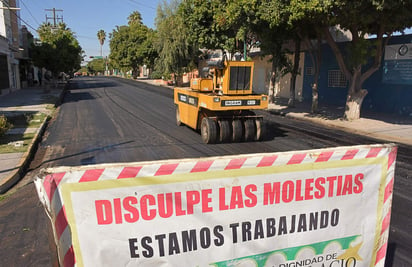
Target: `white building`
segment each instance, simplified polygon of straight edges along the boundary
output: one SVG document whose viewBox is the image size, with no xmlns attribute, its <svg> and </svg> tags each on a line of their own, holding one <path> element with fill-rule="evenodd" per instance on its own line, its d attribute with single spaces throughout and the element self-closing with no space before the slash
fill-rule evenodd
<svg viewBox="0 0 412 267">
<path fill-rule="evenodd" d="M 0 3 L 0 88 L 1 94 L 7 93 L 13 90 L 19 89 L 21 87 L 20 83 L 19 60 L 20 50 L 19 39 L 19 21 L 18 0 L 2 0 Z"/>
</svg>

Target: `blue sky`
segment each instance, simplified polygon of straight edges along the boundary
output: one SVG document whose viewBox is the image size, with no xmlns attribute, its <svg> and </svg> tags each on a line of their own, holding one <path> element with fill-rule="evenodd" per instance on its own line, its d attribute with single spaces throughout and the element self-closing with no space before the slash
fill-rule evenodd
<svg viewBox="0 0 412 267">
<path fill-rule="evenodd" d="M 157 6 L 164 0 L 153 0 L 149 1 L 145 0 L 20 0 L 20 16 L 22 20 L 21 24 L 26 26 L 33 35 L 38 36 L 34 29 L 38 29 L 39 25 L 46 21 L 46 17 L 52 17 L 52 12 L 45 10 L 53 8 L 63 10 L 63 12 L 55 12 L 59 17 L 63 16 L 63 20 L 67 25 L 75 33 L 78 40 L 87 57 L 100 55 L 100 45 L 97 36 L 98 30 L 103 29 L 107 35 L 106 40 L 103 46 L 103 56 L 107 56 L 110 53 L 109 46 L 108 34 L 112 32 L 116 25 L 126 25 L 128 16 L 134 11 L 139 11 L 142 15 L 143 23 L 149 27 L 154 28 L 154 23 Z"/>
<path fill-rule="evenodd" d="M 163 1 L 170 2 L 169 0 L 73 0 L 20 0 L 20 9 L 21 24 L 26 26 L 33 35 L 37 36 L 36 30 L 42 23 L 46 21 L 46 15 L 51 18 L 52 12 L 45 10 L 53 8 L 64 11 L 55 13 L 59 16 L 62 16 L 65 23 L 74 31 L 79 42 L 86 55 L 86 60 L 89 60 L 89 56 L 100 56 L 100 45 L 97 36 L 98 30 L 102 29 L 106 32 L 107 37 L 103 47 L 103 55 L 106 56 L 110 53 L 108 34 L 112 32 L 116 25 L 126 25 L 128 16 L 134 11 L 139 11 L 142 15 L 143 23 L 149 27 L 154 28 L 154 22 L 156 15 L 156 10 L 159 3 L 163 3 Z M 407 34 L 412 33 L 412 29 L 406 29 Z"/>
</svg>

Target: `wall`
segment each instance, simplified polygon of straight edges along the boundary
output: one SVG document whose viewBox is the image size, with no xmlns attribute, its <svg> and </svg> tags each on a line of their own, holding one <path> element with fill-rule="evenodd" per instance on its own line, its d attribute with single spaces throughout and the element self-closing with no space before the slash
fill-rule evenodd
<svg viewBox="0 0 412 267">
<path fill-rule="evenodd" d="M 269 63 L 269 57 L 266 57 L 262 58 L 258 56 L 253 59 L 253 60 L 255 64 L 254 66 L 253 81 L 253 92 L 257 94 L 268 94 L 270 81 L 271 63 L 270 61 Z"/>
<path fill-rule="evenodd" d="M 364 100 L 362 107 L 362 111 L 387 113 L 412 116 L 412 78 L 409 84 L 402 83 L 396 84 L 396 82 L 389 83 L 385 81 L 384 77 L 388 70 L 384 70 L 384 60 L 382 60 L 382 64 L 378 71 L 373 74 L 363 85 L 364 89 L 368 90 L 368 93 Z M 347 87 L 343 88 L 336 88 L 328 87 L 328 71 L 338 69 L 339 68 L 334 55 L 328 45 L 324 44 L 322 47 L 322 59 L 319 83 L 319 104 L 330 104 L 345 107 L 347 92 Z M 303 101 L 311 102 L 311 96 L 312 92 L 311 85 L 313 82 L 313 75 L 308 75 L 307 71 L 309 67 L 313 66 L 308 52 L 305 56 L 305 73 L 303 81 Z M 402 36 L 394 36 L 389 40 L 388 45 L 401 44 L 408 44 L 412 43 L 412 35 L 406 35 Z M 341 43 L 340 46 L 344 47 L 345 43 Z"/>
<path fill-rule="evenodd" d="M 272 70 L 272 64 L 270 61 L 270 56 L 263 57 L 257 56 L 253 58 L 255 64 L 254 68 L 254 72 L 253 91 L 256 93 L 261 93 L 268 94 L 269 90 L 271 70 Z M 290 81 L 292 75 L 288 74 L 283 77 L 276 83 L 275 88 L 275 97 L 288 98 L 290 97 Z M 303 86 L 303 75 L 298 75 L 296 79 L 295 99 L 302 102 Z M 305 60 L 305 53 L 302 52 L 300 56 L 299 69 L 299 73 L 302 73 L 303 68 Z M 290 59 L 293 63 L 293 55 L 291 55 Z"/>
</svg>

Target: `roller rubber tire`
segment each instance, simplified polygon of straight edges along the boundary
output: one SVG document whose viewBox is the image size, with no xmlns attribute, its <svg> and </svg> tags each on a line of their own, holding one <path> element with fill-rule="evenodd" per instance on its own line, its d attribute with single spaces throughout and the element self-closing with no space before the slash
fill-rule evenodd
<svg viewBox="0 0 412 267">
<path fill-rule="evenodd" d="M 242 140 L 243 130 L 243 126 L 241 121 L 239 120 L 233 120 L 232 123 L 232 141 L 235 142 L 240 142 Z"/>
<path fill-rule="evenodd" d="M 201 133 L 202 141 L 207 144 L 209 144 L 216 143 L 217 137 L 217 125 L 215 121 L 209 118 L 205 117 L 202 119 L 201 126 Z"/>
<path fill-rule="evenodd" d="M 262 119 L 256 119 L 255 123 L 256 127 L 256 134 L 255 139 L 256 141 L 260 141 L 263 140 L 266 130 L 265 125 Z"/>
<path fill-rule="evenodd" d="M 231 128 L 230 124 L 228 120 L 220 120 L 218 121 L 219 129 L 219 142 L 223 143 L 226 142 L 230 141 L 231 135 Z"/>
<path fill-rule="evenodd" d="M 256 127 L 253 119 L 248 119 L 244 121 L 244 140 L 247 141 L 255 140 L 256 132 Z"/>
<path fill-rule="evenodd" d="M 180 117 L 180 114 L 179 109 L 180 108 L 176 107 L 176 124 L 177 126 L 181 126 L 182 124 Z"/>
</svg>

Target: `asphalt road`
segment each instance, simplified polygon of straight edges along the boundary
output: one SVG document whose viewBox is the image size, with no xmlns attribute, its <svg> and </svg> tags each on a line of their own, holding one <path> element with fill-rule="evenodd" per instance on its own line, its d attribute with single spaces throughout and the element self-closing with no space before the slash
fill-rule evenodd
<svg viewBox="0 0 412 267">
<path fill-rule="evenodd" d="M 206 145 L 202 143 L 200 135 L 186 126 L 176 126 L 172 90 L 134 81 L 100 77 L 98 78 L 81 78 L 73 80 L 56 117 L 51 121 L 33 162 L 29 173 L 23 181 L 27 184 L 16 191 L 11 198 L 0 202 L 0 215 L 12 217 L 16 222 L 14 236 L 0 239 L 0 246 L 6 245 L 0 251 L 0 258 L 8 266 L 46 266 L 56 265 L 47 218 L 36 197 L 33 184 L 29 182 L 40 168 L 60 166 L 73 166 L 106 163 L 141 161 L 178 158 L 196 158 L 200 157 L 311 149 L 337 146 L 381 143 L 383 142 L 331 129 L 262 112 L 267 125 L 268 134 L 262 142 L 249 142 Z M 412 266 L 412 236 L 411 232 L 412 228 L 410 215 L 411 199 L 410 194 L 412 187 L 409 180 L 412 175 L 411 163 L 412 157 L 412 148 L 400 146 L 397 160 L 389 251 L 387 262 L 387 266 Z M 13 209 L 13 202 L 20 198 L 24 199 L 19 201 L 19 208 Z"/>
</svg>

